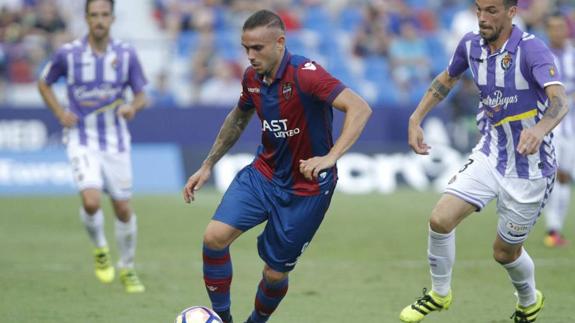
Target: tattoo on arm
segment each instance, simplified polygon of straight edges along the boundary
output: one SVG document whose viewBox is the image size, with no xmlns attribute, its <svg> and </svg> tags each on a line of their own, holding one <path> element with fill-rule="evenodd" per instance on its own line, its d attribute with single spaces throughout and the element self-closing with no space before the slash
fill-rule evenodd
<svg viewBox="0 0 575 323">
<path fill-rule="evenodd" d="M 565 108 L 565 102 L 561 96 L 555 95 L 550 98 L 550 105 L 546 112 L 545 111 L 545 116 L 554 119 L 558 117 L 563 109 Z"/>
<path fill-rule="evenodd" d="M 428 90 L 433 96 L 434 97 L 440 101 L 444 99 L 449 93 L 451 89 L 443 84 L 436 78 L 435 78 L 432 83 Z"/>
<path fill-rule="evenodd" d="M 239 138 L 249 122 L 254 112 L 253 110 L 249 112 L 244 112 L 236 108 L 236 109 L 227 116 L 219 132 L 215 142 L 204 162 L 213 165 L 232 147 Z"/>
</svg>

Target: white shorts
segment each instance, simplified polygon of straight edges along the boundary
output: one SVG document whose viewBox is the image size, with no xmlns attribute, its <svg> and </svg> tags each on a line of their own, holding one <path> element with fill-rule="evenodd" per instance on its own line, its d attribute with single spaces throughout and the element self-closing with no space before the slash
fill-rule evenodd
<svg viewBox="0 0 575 323">
<path fill-rule="evenodd" d="M 466 164 L 461 169 L 450 181 L 444 193 L 456 196 L 477 207 L 478 212 L 493 199 L 497 198 L 498 228 L 498 234 L 505 241 L 511 244 L 523 243 L 532 229 L 544 206 L 553 187 L 554 175 L 547 178 L 533 179 L 511 178 L 504 177 L 493 167 L 489 164 L 485 155 L 479 151 L 471 154 Z"/>
<path fill-rule="evenodd" d="M 130 152 L 113 153 L 102 151 L 97 151 L 86 147 L 69 144 L 67 148 L 68 157 L 72 167 L 73 176 L 78 189 L 82 191 L 89 188 L 93 188 L 105 191 L 115 200 L 125 200 L 130 199 L 132 192 L 132 169 Z"/>
<path fill-rule="evenodd" d="M 553 141 L 556 151 L 556 156 L 559 170 L 563 171 L 569 174 L 575 178 L 575 138 L 557 135 L 553 137 Z"/>
</svg>

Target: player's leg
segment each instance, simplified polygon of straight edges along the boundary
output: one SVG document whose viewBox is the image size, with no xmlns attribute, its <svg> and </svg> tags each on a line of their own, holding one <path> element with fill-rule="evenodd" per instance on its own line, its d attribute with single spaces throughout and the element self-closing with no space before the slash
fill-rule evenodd
<svg viewBox="0 0 575 323">
<path fill-rule="evenodd" d="M 258 285 L 254 303 L 254 310 L 246 322 L 249 323 L 266 322 L 271 314 L 273 313 L 287 293 L 289 285 L 289 272 L 280 272 L 273 269 L 266 264 L 264 267 L 262 277 Z"/>
<path fill-rule="evenodd" d="M 428 259 L 432 283 L 431 292 L 424 288 L 423 295 L 413 303 L 405 307 L 400 314 L 400 319 L 404 322 L 421 322 L 430 312 L 448 309 L 452 301 L 451 286 L 452 269 L 454 264 L 455 254 L 455 228 L 462 220 L 470 214 L 481 209 L 495 197 L 496 184 L 484 156 L 480 152 L 472 155 L 462 169 L 452 178 L 445 191 L 433 210 L 429 222 L 428 245 Z"/>
<path fill-rule="evenodd" d="M 111 201 L 116 216 L 115 223 L 115 235 L 119 258 L 118 259 L 117 266 L 120 272 L 120 279 L 127 293 L 137 293 L 145 291 L 145 286 L 141 281 L 135 269 L 135 258 L 137 243 L 137 217 L 133 212 L 128 199 L 116 199 L 112 198 Z"/>
<path fill-rule="evenodd" d="M 554 143 L 556 148 L 556 156 L 559 167 L 557 173 L 555 185 L 544 210 L 545 215 L 547 235 L 544 240 L 544 244 L 549 247 L 555 247 L 564 246 L 567 242 L 563 237 L 562 233 L 563 225 L 569 207 L 571 195 L 571 184 L 573 168 L 575 167 L 575 151 L 573 148 L 575 144 L 575 140 L 559 133 L 554 139 Z"/>
<path fill-rule="evenodd" d="M 226 323 L 232 323 L 230 290 L 233 274 L 233 268 L 229 248 L 230 244 L 244 232 L 261 223 L 267 219 L 267 212 L 262 203 L 264 189 L 261 184 L 261 180 L 256 170 L 249 166 L 239 172 L 226 191 L 212 219 L 205 230 L 203 244 L 203 269 L 205 286 L 213 308 Z"/>
<path fill-rule="evenodd" d="M 510 244 L 498 236 L 493 246 L 494 256 L 495 260 L 501 264 L 507 271 L 511 281 L 515 288 L 518 299 L 514 315 L 515 322 L 534 322 L 542 309 L 544 305 L 544 298 L 542 293 L 536 289 L 535 282 L 535 270 L 533 260 L 522 246 L 522 244 Z"/>
<path fill-rule="evenodd" d="M 544 244 L 549 247 L 558 247 L 566 245 L 567 242 L 562 235 L 563 226 L 569 207 L 571 195 L 571 177 L 569 173 L 561 169 L 557 173 L 556 181 L 548 202 L 545 209 L 545 215 L 547 235 L 544 240 Z"/>
<path fill-rule="evenodd" d="M 269 219 L 263 232 L 258 238 L 258 251 L 260 256 L 266 264 L 263 271 L 262 278 L 258 285 L 254 303 L 254 309 L 246 322 L 251 323 L 257 323 L 266 322 L 277 308 L 287 293 L 289 284 L 288 273 L 294 269 L 299 258 L 311 242 L 329 207 L 333 193 L 333 188 L 326 189 L 317 196 L 297 196 L 289 194 L 276 187 L 271 186 L 266 191 L 267 208 L 271 210 Z"/>
<path fill-rule="evenodd" d="M 230 244 L 243 233 L 243 232 L 223 222 L 212 220 L 208 225 L 205 231 L 204 235 L 202 256 L 203 260 L 203 269 L 205 286 L 213 308 L 226 323 L 232 322 L 232 316 L 230 310 L 231 304 L 230 291 L 233 274 L 233 268 L 229 248 Z"/>
<path fill-rule="evenodd" d="M 135 268 L 135 258 L 137 243 L 137 218 L 130 204 L 130 200 L 132 193 L 132 171 L 130 154 L 128 152 L 116 153 L 111 153 L 107 152 L 102 154 L 102 168 L 105 179 L 106 189 L 111 198 L 111 203 L 116 217 L 114 225 L 116 242 L 119 256 L 117 266 L 120 272 L 120 279 L 127 293 L 137 293 L 145 291 L 145 287 L 137 275 Z"/>
<path fill-rule="evenodd" d="M 432 284 L 432 289 L 428 292 L 425 288 L 422 296 L 413 303 L 404 308 L 400 314 L 400 319 L 404 322 L 419 322 L 425 318 L 425 316 L 433 311 L 448 309 L 452 301 L 451 286 L 452 270 L 455 258 L 455 227 L 467 216 L 478 209 L 476 206 L 469 203 L 454 195 L 448 194 L 444 194 L 440 199 L 433 210 L 429 223 L 428 244 L 428 260 L 430 269 Z"/>
<path fill-rule="evenodd" d="M 69 144 L 67 148 L 68 157 L 71 165 L 74 181 L 80 193 L 82 204 L 79 212 L 80 218 L 94 246 L 93 254 L 94 258 L 95 273 L 98 279 L 105 283 L 109 283 L 114 279 L 115 273 L 114 268 L 111 263 L 110 254 L 104 231 L 104 217 L 101 207 L 101 191 L 103 182 L 100 159 L 97 153 L 75 144 Z"/>
<path fill-rule="evenodd" d="M 553 176 L 546 178 L 536 179 L 504 178 L 501 182 L 501 188 L 497 204 L 497 209 L 499 217 L 497 233 L 497 237 L 493 246 L 493 253 L 495 260 L 505 268 L 512 283 L 515 288 L 518 299 L 515 314 L 515 322 L 534 322 L 544 305 L 544 299 L 542 294 L 536 290 L 534 264 L 531 258 L 523 246 L 549 196 L 554 180 Z"/>
</svg>

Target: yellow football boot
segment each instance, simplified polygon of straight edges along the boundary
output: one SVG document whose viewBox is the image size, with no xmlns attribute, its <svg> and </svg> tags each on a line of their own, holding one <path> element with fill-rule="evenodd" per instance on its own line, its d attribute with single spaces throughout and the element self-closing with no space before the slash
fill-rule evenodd
<svg viewBox="0 0 575 323">
<path fill-rule="evenodd" d="M 95 261 L 95 274 L 98 279 L 103 283 L 108 283 L 112 282 L 115 276 L 115 271 L 114 267 L 111 263 L 109 248 L 107 247 L 103 247 L 101 248 L 95 248 L 93 253 Z"/>
<path fill-rule="evenodd" d="M 544 306 L 545 299 L 542 293 L 538 289 L 536 292 L 536 302 L 530 306 L 524 307 L 518 304 L 516 306 L 516 310 L 512 317 L 515 323 L 528 323 L 535 322 L 537 318 Z"/>
<path fill-rule="evenodd" d="M 450 290 L 448 295 L 444 297 L 439 296 L 433 291 L 428 292 L 425 287 L 423 290 L 423 296 L 416 300 L 413 304 L 409 305 L 402 310 L 399 317 L 402 322 L 411 323 L 416 323 L 422 321 L 425 317 L 425 316 L 434 311 L 447 310 L 450 306 L 452 302 L 452 294 Z"/>
<path fill-rule="evenodd" d="M 140 293 L 145 291 L 145 286 L 143 285 L 134 269 L 120 269 L 120 279 L 125 288 L 126 293 Z"/>
</svg>

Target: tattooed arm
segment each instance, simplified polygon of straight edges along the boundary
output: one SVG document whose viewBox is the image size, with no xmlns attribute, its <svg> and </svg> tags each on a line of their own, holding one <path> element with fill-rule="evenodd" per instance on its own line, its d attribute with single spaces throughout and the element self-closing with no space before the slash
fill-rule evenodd
<svg viewBox="0 0 575 323">
<path fill-rule="evenodd" d="M 567 105 L 568 100 L 563 85 L 550 85 L 545 88 L 545 91 L 549 99 L 549 105 L 541 120 L 533 127 L 525 129 L 522 131 L 518 145 L 517 150 L 520 154 L 527 155 L 533 154 L 539 151 L 540 146 L 545 135 L 552 131 L 566 114 L 569 108 Z"/>
<path fill-rule="evenodd" d="M 188 180 L 183 190 L 184 200 L 188 203 L 195 199 L 195 191 L 199 190 L 204 183 L 208 180 L 211 175 L 211 171 L 213 167 L 220 159 L 237 141 L 249 122 L 254 113 L 255 109 L 244 111 L 236 107 L 227 116 L 210 151 L 201 166 Z"/>
<path fill-rule="evenodd" d="M 446 70 L 435 78 L 419 103 L 416 109 L 412 114 L 409 120 L 408 133 L 408 145 L 418 154 L 428 155 L 431 147 L 426 144 L 423 139 L 423 131 L 420 125 L 424 117 L 440 102 L 447 96 L 458 80 L 460 78 L 450 77 Z"/>
</svg>

